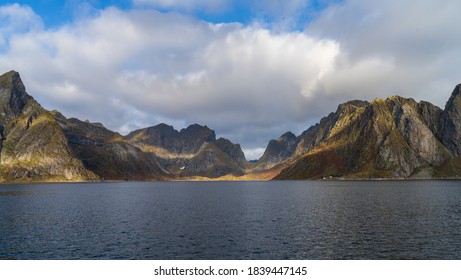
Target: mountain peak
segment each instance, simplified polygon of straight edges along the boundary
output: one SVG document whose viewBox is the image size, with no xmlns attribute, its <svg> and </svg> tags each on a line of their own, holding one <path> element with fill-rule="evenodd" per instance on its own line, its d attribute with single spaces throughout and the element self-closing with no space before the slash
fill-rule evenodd
<svg viewBox="0 0 461 280">
<path fill-rule="evenodd" d="M 386 101 L 390 101 L 397 102 L 401 104 L 403 104 L 409 102 L 416 103 L 416 101 L 412 98 L 406 98 L 398 95 L 394 95 L 387 98 Z"/>
<path fill-rule="evenodd" d="M 204 126 L 197 124 L 193 124 L 184 129 L 181 129 L 180 134 L 184 137 L 190 138 L 190 137 L 198 139 L 203 139 L 203 141 L 208 142 L 212 142 L 216 141 L 216 138 L 215 131 L 208 128 L 206 125 Z"/>
<path fill-rule="evenodd" d="M 200 125 L 196 123 L 191 125 L 190 125 L 186 128 L 181 129 L 181 131 L 198 131 L 200 130 L 207 131 L 212 129 L 209 129 L 206 125 L 202 126 L 204 125 Z"/>
<path fill-rule="evenodd" d="M 457 156 L 461 157 L 461 84 L 458 84 L 453 91 L 445 107 L 441 120 L 441 132 L 443 143 L 451 151 Z"/>
<path fill-rule="evenodd" d="M 348 106 L 363 107 L 369 105 L 369 103 L 368 101 L 358 100 L 353 100 L 349 101 L 339 105 L 341 107 Z"/>
<path fill-rule="evenodd" d="M 13 77 L 19 77 L 19 73 L 18 72 L 14 70 L 11 70 L 1 75 L 0 78 Z"/>
<path fill-rule="evenodd" d="M 20 77 L 19 73 L 13 70 L 12 70 L 0 76 L 0 88 L 4 89 L 6 88 L 10 89 L 16 87 L 20 89 L 25 91 L 25 88 Z"/>
<path fill-rule="evenodd" d="M 295 150 L 298 143 L 297 138 L 292 132 L 288 131 L 278 138 L 269 142 L 265 151 L 261 158 L 257 161 L 260 169 L 268 169 L 285 160 L 292 156 Z"/>
<path fill-rule="evenodd" d="M 335 112 L 340 113 L 349 114 L 356 111 L 359 108 L 363 108 L 369 105 L 370 105 L 370 103 L 366 101 L 358 100 L 352 100 L 338 105 L 337 111 Z"/>
<path fill-rule="evenodd" d="M 461 108 L 461 84 L 458 84 L 454 89 L 447 103 L 446 104 L 445 110 L 453 110 L 454 107 L 458 107 Z"/>
<path fill-rule="evenodd" d="M 19 75 L 19 74 L 18 72 L 14 70 L 9 70 L 11 71 L 6 72 L 0 76 L 0 77 L 4 77 L 11 76 Z"/>
<path fill-rule="evenodd" d="M 17 117 L 26 105 L 29 100 L 34 99 L 26 93 L 26 90 L 18 72 L 14 71 L 10 71 L 0 76 L 0 121 L 8 121 Z"/>
<path fill-rule="evenodd" d="M 278 138 L 277 141 L 287 141 L 293 139 L 297 138 L 295 137 L 297 136 L 290 131 L 289 131 L 285 133 Z"/>
</svg>

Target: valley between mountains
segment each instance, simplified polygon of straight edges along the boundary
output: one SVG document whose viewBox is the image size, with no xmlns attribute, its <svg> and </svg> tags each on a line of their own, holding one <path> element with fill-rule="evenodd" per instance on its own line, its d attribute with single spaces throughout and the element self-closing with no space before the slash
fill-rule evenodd
<svg viewBox="0 0 461 280">
<path fill-rule="evenodd" d="M 309 128 L 298 137 L 289 131 L 269 142 L 263 156 L 256 162 L 247 162 L 240 145 L 223 138 L 217 138 L 214 131 L 206 126 L 195 124 L 179 131 L 166 124 L 162 124 L 133 131 L 125 136 L 105 128 L 103 124 L 69 118 L 57 111 L 47 111 L 28 93 L 17 72 L 11 71 L 0 76 L 0 181 L 5 183 L 12 182 L 112 181 L 127 180 L 145 181 L 150 180 L 241 180 L 340 179 L 406 179 L 461 178 L 461 85 L 456 86 L 444 109 L 427 102 L 394 96 L 384 99 L 375 99 L 371 102 L 355 100 L 339 105 L 336 111 L 321 119 L 319 123 Z"/>
</svg>

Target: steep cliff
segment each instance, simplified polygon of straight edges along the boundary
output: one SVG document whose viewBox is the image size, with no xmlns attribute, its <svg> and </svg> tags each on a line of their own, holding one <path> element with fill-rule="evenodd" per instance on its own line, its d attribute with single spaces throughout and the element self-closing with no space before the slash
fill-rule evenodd
<svg viewBox="0 0 461 280">
<path fill-rule="evenodd" d="M 130 144 L 119 134 L 106 129 L 103 125 L 96 123 L 84 122 L 74 118 L 67 119 L 57 111 L 53 111 L 52 114 L 62 130 L 68 142 L 71 151 L 74 157 L 82 161 L 86 168 L 99 176 L 102 180 L 146 180 L 167 179 L 167 175 L 158 164 L 156 158 L 144 153 L 138 148 Z"/>
<path fill-rule="evenodd" d="M 57 123 L 49 112 L 45 110 L 27 93 L 18 73 L 12 71 L 0 76 L 0 135 L 1 140 L 0 171 L 1 180 L 6 181 L 82 181 L 95 180 L 99 177 L 85 168 L 79 159 L 74 158 L 67 144 L 67 139 Z"/>
<path fill-rule="evenodd" d="M 241 149 L 240 145 L 231 143 L 229 140 L 222 138 L 216 140 L 215 132 L 207 127 L 195 124 L 178 131 L 171 126 L 164 124 L 134 131 L 127 135 L 126 138 L 131 144 L 138 147 L 146 153 L 150 154 L 156 157 L 165 169 L 170 173 L 180 177 L 185 177 L 200 176 L 214 178 L 230 174 L 237 176 L 243 175 L 247 162 Z"/>
<path fill-rule="evenodd" d="M 259 170 L 264 170 L 269 169 L 289 158 L 292 157 L 300 140 L 291 132 L 287 132 L 278 138 L 279 139 L 272 140 L 268 143 L 267 147 L 262 157 L 258 161 L 254 169 Z"/>
<path fill-rule="evenodd" d="M 461 84 L 458 84 L 455 88 L 451 96 L 446 104 L 445 110 L 443 111 L 441 119 L 440 136 L 444 145 L 454 154 L 459 157 L 461 156 Z"/>
<path fill-rule="evenodd" d="M 410 178 L 456 177 L 461 174 L 461 161 L 457 153 L 459 140 L 455 123 L 459 125 L 458 113 L 459 105 L 451 105 L 456 103 L 456 93 L 448 103 L 445 111 L 427 102 L 417 103 L 415 100 L 394 96 L 385 100 L 375 99 L 371 103 L 354 101 L 340 105 L 335 113 L 331 114 L 299 136 L 299 143 L 293 156 L 287 160 L 289 167 L 283 170 L 275 179 L 312 179 L 340 177 L 345 178 Z"/>
</svg>

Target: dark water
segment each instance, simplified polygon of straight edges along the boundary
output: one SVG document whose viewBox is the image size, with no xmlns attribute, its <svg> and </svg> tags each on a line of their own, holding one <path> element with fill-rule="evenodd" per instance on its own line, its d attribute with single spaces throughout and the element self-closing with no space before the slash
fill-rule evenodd
<svg viewBox="0 0 461 280">
<path fill-rule="evenodd" d="M 367 182 L 297 182 L 198 182 L 65 184 L 0 186 L 0 259 L 461 259 L 461 181 Z"/>
</svg>

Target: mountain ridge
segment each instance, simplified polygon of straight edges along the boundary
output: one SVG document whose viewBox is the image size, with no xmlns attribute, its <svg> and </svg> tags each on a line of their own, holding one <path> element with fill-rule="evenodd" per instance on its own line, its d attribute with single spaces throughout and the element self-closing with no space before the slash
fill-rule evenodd
<svg viewBox="0 0 461 280">
<path fill-rule="evenodd" d="M 0 128 L 1 132 L 0 167 L 0 181 L 5 182 L 19 181 L 23 182 L 46 181 L 90 181 L 99 179 L 96 175 L 84 167 L 82 162 L 72 156 L 68 148 L 66 139 L 53 117 L 44 109 L 27 93 L 18 73 L 13 70 L 0 76 Z"/>
<path fill-rule="evenodd" d="M 461 84 L 456 86 L 443 109 L 425 101 L 417 102 L 413 99 L 396 96 L 368 101 L 354 100 L 339 104 L 336 111 L 329 114 L 297 136 L 290 131 L 269 142 L 264 153 L 258 161 L 247 161 L 240 145 L 223 138 L 217 138 L 215 131 L 204 125 L 194 124 L 179 130 L 167 124 L 160 124 L 136 130 L 124 135 L 109 130 L 102 124 L 65 117 L 58 110 L 48 111 L 28 94 L 18 72 L 10 71 L 0 76 L 0 182 L 81 181 L 124 180 L 208 180 L 327 179 L 411 179 L 456 178 L 461 175 Z"/>
<path fill-rule="evenodd" d="M 445 111 L 425 101 L 417 103 L 414 99 L 392 96 L 386 99 L 375 99 L 369 103 L 347 103 L 339 105 L 337 111 L 322 119 L 320 123 L 304 132 L 300 137 L 304 136 L 302 141 L 309 144 L 298 148 L 299 153 L 290 159 L 290 166 L 284 169 L 274 179 L 318 179 L 327 178 L 374 179 L 385 178 L 389 179 L 408 178 L 457 178 L 461 173 L 461 160 L 457 154 L 459 141 L 459 128 L 453 124 L 459 124 L 459 104 L 453 104 L 457 97 L 449 99 Z M 453 143 L 451 150 L 442 143 L 446 142 Z M 446 125 L 442 122 L 438 124 L 444 117 Z"/>
<path fill-rule="evenodd" d="M 176 175 L 180 177 L 189 177 L 198 176 L 214 178 L 231 174 L 236 176 L 240 176 L 244 174 L 244 168 L 248 164 L 246 160 L 239 144 L 234 144 L 229 140 L 222 138 L 216 139 L 215 131 L 210 129 L 206 126 L 195 124 L 189 126 L 178 131 L 171 126 L 164 124 L 159 125 L 133 131 L 126 136 L 126 139 L 133 145 L 139 148 L 145 152 L 155 156 L 168 172 Z"/>
</svg>

